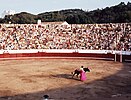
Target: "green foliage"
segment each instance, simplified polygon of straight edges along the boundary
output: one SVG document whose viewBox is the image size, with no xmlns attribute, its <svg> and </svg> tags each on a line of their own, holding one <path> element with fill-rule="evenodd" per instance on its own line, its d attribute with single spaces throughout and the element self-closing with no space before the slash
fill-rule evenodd
<svg viewBox="0 0 131 100">
<path fill-rule="evenodd" d="M 130 20 L 131 16 L 131 3 L 129 2 L 128 1 L 127 5 L 123 2 L 121 2 L 121 3 L 115 6 L 109 7 L 111 8 L 107 7 L 106 8 L 101 10 L 99 9 L 89 12 L 88 15 L 89 16 L 92 18 L 95 23 L 125 23 L 125 22 L 129 23 L 131 19 Z"/>
<path fill-rule="evenodd" d="M 71 9 L 58 11 L 48 12 L 42 13 L 37 15 L 29 14 L 31 13 L 22 12 L 13 16 L 6 16 L 2 19 L 0 19 L 0 23 L 10 23 L 8 22 L 15 23 L 23 24 L 27 23 L 29 24 L 33 23 L 37 23 L 37 20 L 40 19 L 41 19 L 42 22 L 61 21 L 66 21 L 70 24 L 81 24 L 98 23 L 123 23 L 127 22 L 127 23 L 131 22 L 131 3 L 129 2 L 128 1 L 127 5 L 123 2 L 121 2 L 121 3 L 115 6 L 109 7 L 107 7 L 103 9 L 97 9 L 93 11 L 84 11 L 81 9 Z"/>
<path fill-rule="evenodd" d="M 21 24 L 25 24 L 28 23 L 26 24 L 36 23 L 35 17 L 37 16 L 24 12 L 22 12 L 18 14 L 5 16 L 3 20 L 4 20 L 4 23 L 9 23 L 9 22 L 17 24 L 17 23 Z"/>
</svg>

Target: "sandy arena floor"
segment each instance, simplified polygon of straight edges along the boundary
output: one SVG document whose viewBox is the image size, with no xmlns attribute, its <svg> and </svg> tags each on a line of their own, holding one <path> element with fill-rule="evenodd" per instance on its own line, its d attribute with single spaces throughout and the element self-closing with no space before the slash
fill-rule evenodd
<svg viewBox="0 0 131 100">
<path fill-rule="evenodd" d="M 30 59 L 28 60 L 0 60 L 0 100 L 42 100 L 45 94 L 49 95 L 49 99 L 54 100 L 108 100 L 131 100 L 131 63 L 122 63 L 111 61 L 98 60 L 76 59 Z M 71 72 L 83 65 L 83 66 L 90 68 L 91 72 L 87 72 L 87 80 L 83 82 L 78 79 L 80 78 L 74 77 L 72 80 L 71 76 L 72 76 Z"/>
</svg>

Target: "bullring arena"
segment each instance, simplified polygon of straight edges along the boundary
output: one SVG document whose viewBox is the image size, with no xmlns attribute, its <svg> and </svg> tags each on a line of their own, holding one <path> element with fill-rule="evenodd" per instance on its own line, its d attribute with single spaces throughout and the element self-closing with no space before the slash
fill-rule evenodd
<svg viewBox="0 0 131 100">
<path fill-rule="evenodd" d="M 99 38 L 92 42 L 92 40 L 99 36 L 98 34 L 91 36 L 89 41 L 84 39 L 86 35 L 84 35 L 90 31 L 90 35 L 95 31 L 86 28 L 87 31 L 81 29 L 82 33 L 80 32 L 78 27 L 75 29 L 69 30 L 70 34 L 72 32 L 78 36 L 73 36 L 72 40 L 67 40 L 71 42 L 66 44 L 65 43 L 65 35 L 60 35 L 63 31 L 65 34 L 65 31 L 57 30 L 60 38 L 59 43 L 57 40 L 58 36 L 54 37 L 58 44 L 53 43 L 52 37 L 50 37 L 42 36 L 44 37 L 33 35 L 31 29 L 30 32 L 23 33 L 23 30 L 28 30 L 26 25 L 23 29 L 23 26 L 5 28 L 1 28 L 1 31 L 3 34 L 0 44 L 0 81 L 0 100 L 43 100 L 43 95 L 49 95 L 49 100 L 110 100 L 131 100 L 131 63 L 130 40 L 130 32 L 131 26 L 126 23 L 128 29 L 124 30 L 126 35 L 125 36 L 125 40 L 121 40 L 121 35 L 123 31 L 122 29 L 115 30 L 111 29 L 108 33 L 117 32 L 118 34 L 117 38 L 113 38 L 109 37 L 113 40 L 112 41 L 108 40 L 109 43 L 104 43 L 105 40 Z M 80 67 L 81 66 L 88 67 L 91 71 L 86 73 L 87 81 L 81 81 L 75 75 L 73 79 L 71 72 Z M 47 30 L 43 31 L 49 34 L 55 36 L 53 32 L 49 32 L 53 30 Z M 101 25 L 100 26 L 100 30 L 106 34 L 107 32 L 105 28 L 103 29 Z M 99 29 L 99 25 L 97 28 L 93 28 L 97 32 Z M 85 45 L 79 45 L 83 42 L 88 43 Z M 115 25 L 120 28 L 123 28 L 120 23 L 120 25 Z M 83 32 L 83 37 L 78 35 L 79 31 L 81 35 Z M 114 28 L 115 26 L 107 25 L 111 27 L 109 28 Z M 99 42 L 104 44 L 93 44 Z M 116 46 L 112 45 L 115 43 L 119 45 Z M 7 32 L 9 32 L 10 36 L 7 36 Z M 39 42 L 38 37 L 42 39 Z M 42 32 L 43 28 L 39 27 Z M 43 46 L 41 41 L 43 38 Z M 114 36 L 112 33 L 110 36 Z M 33 32 L 36 33 L 35 29 Z M 9 42 L 12 40 L 14 42 Z M 45 35 L 45 33 L 42 34 Z M 115 40 L 118 39 L 118 41 Z"/>
<path fill-rule="evenodd" d="M 42 100 L 44 94 L 50 95 L 50 99 L 57 100 L 97 100 L 95 99 L 114 100 L 118 99 L 121 100 L 131 100 L 131 63 L 127 62 L 125 62 L 121 63 L 117 61 L 115 62 L 111 55 L 98 53 L 100 54 L 94 54 L 98 56 L 96 57 L 97 56 L 88 57 L 88 54 L 84 53 L 87 57 L 82 57 L 82 53 L 69 53 L 69 50 L 66 54 L 62 52 L 63 53 L 56 53 L 58 52 L 52 53 L 51 51 L 47 52 L 48 50 L 46 52 L 30 53 L 19 53 L 15 54 L 13 53 L 9 53 L 1 54 L 2 59 L 1 57 L 0 64 L 0 100 Z M 72 78 L 72 76 L 71 72 L 78 68 L 82 65 L 89 68 L 91 71 L 86 74 L 87 78 L 87 80 L 83 82 L 78 78 L 76 77 Z M 51 56 L 51 55 L 55 55 L 56 56 Z M 20 52 L 24 52 L 26 51 L 22 51 Z M 40 54 L 42 55 L 40 58 Z M 78 57 L 75 56 L 77 55 Z M 107 56 L 104 55 L 109 55 Z M 110 57 L 108 58 L 105 57 Z"/>
</svg>

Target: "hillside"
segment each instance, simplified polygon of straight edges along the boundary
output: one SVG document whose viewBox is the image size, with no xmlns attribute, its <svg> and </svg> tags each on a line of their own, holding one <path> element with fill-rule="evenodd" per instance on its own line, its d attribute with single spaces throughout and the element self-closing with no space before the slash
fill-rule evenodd
<svg viewBox="0 0 131 100">
<path fill-rule="evenodd" d="M 15 16 L 6 16 L 4 17 L 6 18 L 0 19 L 0 23 L 9 23 L 9 22 L 13 23 L 17 23 L 22 24 L 27 23 L 31 24 L 32 23 L 37 23 L 37 20 L 40 19 L 43 21 L 66 21 L 71 24 L 79 24 L 96 23 L 123 23 L 127 22 L 127 23 L 131 22 L 131 4 L 129 1 L 126 5 L 124 2 L 122 2 L 119 4 L 111 7 L 107 7 L 103 9 L 98 9 L 91 11 L 84 11 L 81 9 L 70 9 L 58 11 L 47 12 L 41 13 L 37 15 L 34 15 L 26 12 L 22 12 L 14 15 Z"/>
</svg>

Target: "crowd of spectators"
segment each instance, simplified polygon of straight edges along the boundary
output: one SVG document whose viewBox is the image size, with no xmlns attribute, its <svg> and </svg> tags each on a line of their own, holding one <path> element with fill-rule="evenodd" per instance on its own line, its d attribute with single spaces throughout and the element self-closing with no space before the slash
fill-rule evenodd
<svg viewBox="0 0 131 100">
<path fill-rule="evenodd" d="M 90 24 L 62 25 L 47 25 L 27 24 L 0 24 L 0 50 L 16 50 L 35 49 L 82 49 L 87 50 L 85 49 L 92 50 L 118 50 L 131 51 L 131 23 L 119 23 L 115 24 L 112 23 L 108 24 Z"/>
</svg>

